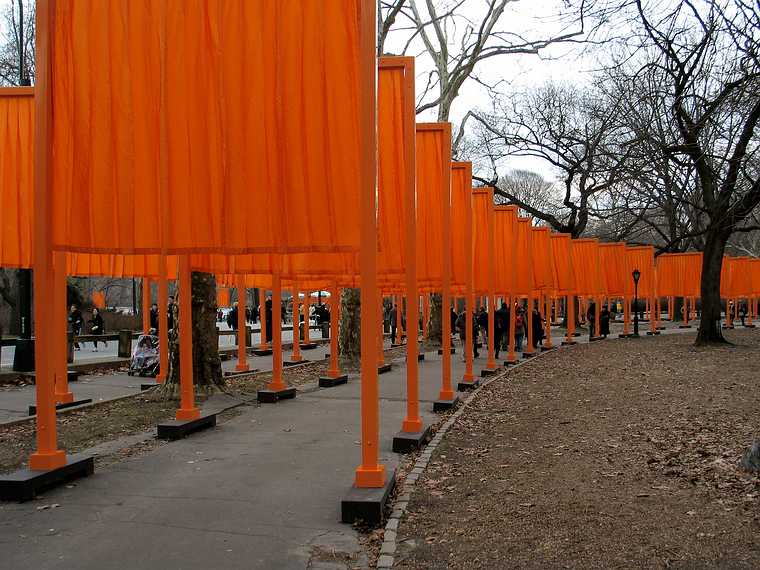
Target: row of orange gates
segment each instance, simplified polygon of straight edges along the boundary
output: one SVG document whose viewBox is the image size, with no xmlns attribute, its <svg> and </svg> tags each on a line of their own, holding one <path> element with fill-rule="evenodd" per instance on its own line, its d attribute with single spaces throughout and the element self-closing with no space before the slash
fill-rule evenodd
<svg viewBox="0 0 760 570">
<path fill-rule="evenodd" d="M 329 289 L 336 300 L 342 287 L 360 287 L 362 308 L 361 327 L 361 460 L 354 479 L 355 488 L 381 488 L 389 479 L 379 457 L 378 345 L 382 346 L 380 308 L 384 294 L 415 299 L 441 293 L 443 308 L 462 297 L 471 311 L 476 297 L 526 299 L 546 312 L 560 298 L 624 299 L 626 328 L 633 294 L 632 269 L 642 272 L 637 293 L 653 307 L 663 298 L 683 297 L 692 304 L 699 295 L 701 253 L 654 255 L 653 247 L 575 238 L 537 226 L 513 206 L 495 206 L 491 188 L 473 188 L 471 163 L 452 162 L 450 123 L 415 123 L 414 58 L 375 56 L 375 0 L 211 0 L 196 3 L 51 0 L 37 4 L 37 86 L 0 90 L 0 198 L 1 202 L 0 265 L 35 270 L 37 449 L 28 460 L 32 472 L 65 468 L 68 459 L 57 443 L 55 405 L 71 397 L 66 383 L 65 282 L 67 276 L 141 277 L 158 281 L 158 305 L 167 306 L 167 280 L 178 279 L 180 293 L 189 290 L 191 271 L 213 272 L 228 286 L 270 289 L 274 308 L 280 306 L 281 290 L 308 291 Z M 746 258 L 726 259 L 723 296 L 746 299 L 754 317 L 760 292 L 760 261 Z M 176 419 L 188 422 L 200 417 L 193 390 L 192 331 L 180 322 L 181 400 Z M 407 412 L 400 431 L 414 434 L 424 430 L 418 402 L 417 342 L 407 343 Z M 275 396 L 290 390 L 283 378 L 279 318 L 273 321 L 273 377 L 266 390 Z M 448 347 L 444 346 L 440 400 L 455 400 Z M 465 383 L 475 383 L 471 343 L 467 343 Z M 419 303 L 408 302 L 407 323 L 419 320 Z M 190 295 L 180 294 L 180 316 L 190 313 Z M 444 345 L 450 343 L 450 320 L 442 319 Z M 161 335 L 162 374 L 166 374 L 166 337 Z M 329 374 L 340 374 L 335 345 Z M 338 303 L 333 303 L 333 338 L 337 337 Z M 167 331 L 166 311 L 160 310 L 159 331 Z M 487 369 L 497 367 L 490 346 Z M 569 310 L 568 341 L 575 326 Z"/>
</svg>

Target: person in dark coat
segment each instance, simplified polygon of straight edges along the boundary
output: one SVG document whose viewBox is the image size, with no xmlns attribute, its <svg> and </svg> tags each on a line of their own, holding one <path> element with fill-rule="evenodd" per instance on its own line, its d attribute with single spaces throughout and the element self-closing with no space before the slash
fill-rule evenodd
<svg viewBox="0 0 760 570">
<path fill-rule="evenodd" d="M 488 345 L 488 314 L 486 311 L 485 307 L 481 307 L 479 311 L 476 316 L 476 320 L 479 329 L 483 335 L 484 346 Z"/>
<path fill-rule="evenodd" d="M 589 339 L 594 338 L 596 333 L 595 328 L 596 323 L 595 316 L 596 310 L 595 303 L 591 302 L 588 307 L 586 317 L 588 323 L 589 329 Z"/>
<path fill-rule="evenodd" d="M 96 335 L 103 335 L 105 332 L 103 319 L 99 312 L 98 308 L 94 308 L 92 314 L 92 318 L 87 322 L 90 326 L 90 330 L 91 334 Z M 93 340 L 94 347 L 94 351 L 97 352 L 98 340 Z M 101 341 L 106 347 L 107 347 L 107 341 Z"/>
<path fill-rule="evenodd" d="M 397 304 L 394 303 L 391 311 L 389 317 L 391 333 L 391 345 L 396 343 L 398 323 L 397 320 Z"/>
<path fill-rule="evenodd" d="M 466 325 L 467 313 L 465 309 L 458 316 L 455 325 L 455 329 L 459 334 L 462 345 L 464 350 L 466 346 L 467 339 L 466 330 Z M 479 358 L 479 352 L 477 347 L 478 329 L 477 320 L 473 314 L 473 321 L 472 325 L 473 329 L 473 354 L 474 358 Z"/>
<path fill-rule="evenodd" d="M 271 342 L 272 338 L 272 300 L 269 296 L 265 301 L 265 305 L 266 329 L 265 333 L 266 335 L 266 342 Z"/>
<path fill-rule="evenodd" d="M 149 315 L 150 321 L 150 327 L 158 333 L 159 329 L 159 313 L 157 304 L 153 303 L 151 307 Z"/>
<path fill-rule="evenodd" d="M 610 312 L 608 306 L 604 306 L 600 314 L 600 335 L 605 338 L 610 334 Z"/>
<path fill-rule="evenodd" d="M 227 322 L 229 328 L 233 330 L 237 330 L 238 326 L 238 304 L 239 303 L 235 302 L 232 309 L 230 311 L 227 316 L 226 322 Z"/>
<path fill-rule="evenodd" d="M 173 330 L 175 325 L 174 320 L 174 309 L 175 307 L 174 296 L 169 296 L 168 300 L 167 313 L 167 322 L 169 330 Z"/>
<path fill-rule="evenodd" d="M 81 334 L 81 330 L 83 323 L 83 317 L 81 312 L 76 305 L 71 305 L 70 310 L 68 317 L 68 323 L 70 331 L 72 332 L 74 336 L 78 336 Z M 80 345 L 76 342 L 74 342 L 74 350 L 81 350 Z"/>
<path fill-rule="evenodd" d="M 535 349 L 540 344 L 542 344 L 544 333 L 543 319 L 541 314 L 538 309 L 534 308 L 532 313 L 533 341 L 533 348 Z"/>
<path fill-rule="evenodd" d="M 453 306 L 450 310 L 450 331 L 455 334 L 456 328 L 456 324 L 458 317 L 458 316 Z"/>
<path fill-rule="evenodd" d="M 495 312 L 494 319 L 494 336 L 495 356 L 498 360 L 505 332 L 508 336 L 509 316 L 509 312 L 506 303 L 502 303 L 500 308 Z"/>
</svg>

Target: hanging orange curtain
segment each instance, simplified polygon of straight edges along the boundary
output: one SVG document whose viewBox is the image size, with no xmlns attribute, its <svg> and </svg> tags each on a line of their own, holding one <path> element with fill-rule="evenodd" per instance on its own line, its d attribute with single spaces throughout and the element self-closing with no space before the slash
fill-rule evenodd
<svg viewBox="0 0 760 570">
<path fill-rule="evenodd" d="M 573 268 L 575 273 L 576 293 L 583 296 L 598 296 L 604 294 L 606 289 L 600 270 L 599 247 L 598 239 L 576 239 L 571 241 L 571 248 Z"/>
<path fill-rule="evenodd" d="M 98 291 L 93 292 L 91 297 L 92 299 L 93 306 L 100 310 L 105 309 L 106 305 L 106 299 L 105 292 Z"/>
<path fill-rule="evenodd" d="M 464 295 L 466 285 L 468 265 L 472 263 L 472 245 L 467 238 L 467 224 L 472 224 L 472 162 L 453 162 L 451 173 L 451 252 L 452 260 L 451 289 L 459 295 Z"/>
<path fill-rule="evenodd" d="M 495 255 L 494 214 L 493 188 L 475 188 L 472 193 L 473 221 L 473 255 L 474 277 L 474 290 L 476 295 L 485 295 L 495 287 L 494 269 L 497 264 Z"/>
<path fill-rule="evenodd" d="M 451 151 L 451 129 L 449 123 L 417 124 L 416 138 L 417 224 L 416 228 L 417 242 L 417 267 L 420 290 L 439 290 L 443 279 L 443 255 L 452 255 L 449 251 L 442 250 L 444 224 L 450 224 L 449 213 L 451 196 L 450 191 Z"/>
<path fill-rule="evenodd" d="M 225 287 L 217 288 L 217 307 L 230 307 L 230 296 L 229 289 Z"/>
<path fill-rule="evenodd" d="M 370 86 L 360 80 L 375 71 L 361 68 L 375 63 L 368 42 L 361 42 L 362 17 L 369 17 L 368 0 L 277 0 L 207 0 L 203 2 L 117 2 L 58 0 L 50 9 L 51 27 L 52 165 L 48 194 L 54 213 L 53 248 L 109 252 L 208 251 L 239 253 L 262 251 L 297 252 L 356 251 L 359 246 L 359 224 L 354 222 L 361 207 L 356 187 L 366 141 L 371 141 L 374 126 L 359 110 Z"/>
<path fill-rule="evenodd" d="M 632 275 L 634 269 L 638 269 L 641 274 L 638 286 L 638 292 L 639 298 L 645 298 L 655 296 L 655 274 L 654 251 L 653 246 L 627 246 L 626 251 L 627 273 L 630 278 L 627 282 L 629 287 L 628 294 L 633 296 L 634 290 Z"/>
<path fill-rule="evenodd" d="M 564 295 L 573 294 L 576 288 L 575 274 L 572 261 L 572 239 L 570 234 L 562 233 L 552 233 L 550 237 L 550 245 L 557 293 Z"/>
<path fill-rule="evenodd" d="M 0 88 L 0 266 L 10 268 L 30 268 L 32 264 L 32 251 L 33 175 L 34 107 L 33 88 Z"/>
<path fill-rule="evenodd" d="M 626 247 L 625 243 L 619 242 L 614 243 L 599 243 L 599 255 L 600 269 L 605 286 L 606 294 L 612 297 L 623 297 L 626 293 L 626 282 L 630 277 L 627 272 L 626 253 Z"/>
<path fill-rule="evenodd" d="M 531 295 L 534 289 L 533 283 L 532 233 L 532 218 L 522 217 L 518 217 L 517 232 L 517 239 L 515 251 L 515 294 L 524 296 Z"/>
<path fill-rule="evenodd" d="M 409 71 L 409 58 L 384 57 L 379 59 L 378 82 L 378 270 L 379 275 L 398 283 L 403 282 L 406 268 L 405 250 L 406 242 L 404 229 L 406 222 L 405 198 L 407 189 L 408 169 L 412 169 L 415 165 L 406 163 L 406 153 L 408 145 L 415 146 L 414 112 L 409 113 L 407 107 L 414 108 L 413 94 L 414 76 Z"/>
<path fill-rule="evenodd" d="M 556 290 L 555 273 L 553 266 L 553 257 L 551 253 L 550 239 L 551 233 L 548 227 L 532 227 L 531 243 L 533 263 L 533 288 L 537 291 L 542 291 L 546 293 Z"/>
<path fill-rule="evenodd" d="M 145 277 L 156 279 L 160 277 L 160 268 L 161 256 L 154 254 L 136 254 L 132 255 L 110 254 L 67 253 L 67 275 L 83 277 L 92 277 L 96 276 L 120 278 Z M 166 256 L 167 279 L 177 279 L 177 261 L 176 256 Z"/>
<path fill-rule="evenodd" d="M 500 205 L 493 208 L 494 240 L 494 255 L 490 263 L 493 265 L 494 279 L 495 283 L 494 292 L 501 294 L 511 294 L 515 292 L 517 237 L 518 212 L 516 206 L 504 206 Z"/>
</svg>

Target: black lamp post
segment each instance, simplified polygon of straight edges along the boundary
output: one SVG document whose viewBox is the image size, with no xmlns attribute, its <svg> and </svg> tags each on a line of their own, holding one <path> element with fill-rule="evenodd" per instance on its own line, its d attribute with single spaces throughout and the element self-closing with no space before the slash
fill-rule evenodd
<svg viewBox="0 0 760 570">
<path fill-rule="evenodd" d="M 633 337 L 639 337 L 639 331 L 638 308 L 638 284 L 641 274 L 641 273 L 638 269 L 634 269 L 632 273 L 634 284 L 634 330 Z"/>
</svg>

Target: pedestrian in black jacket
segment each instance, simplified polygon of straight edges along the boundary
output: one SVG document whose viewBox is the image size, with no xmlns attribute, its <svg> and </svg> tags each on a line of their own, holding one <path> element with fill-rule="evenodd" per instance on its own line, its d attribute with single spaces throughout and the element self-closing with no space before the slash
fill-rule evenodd
<svg viewBox="0 0 760 570">
<path fill-rule="evenodd" d="M 90 326 L 90 330 L 91 334 L 96 335 L 103 335 L 105 332 L 103 319 L 99 312 L 100 311 L 96 308 L 93 309 L 92 318 L 87 322 Z M 94 347 L 94 351 L 97 352 L 98 340 L 93 340 Z M 102 342 L 107 348 L 107 341 L 101 341 Z"/>
</svg>

